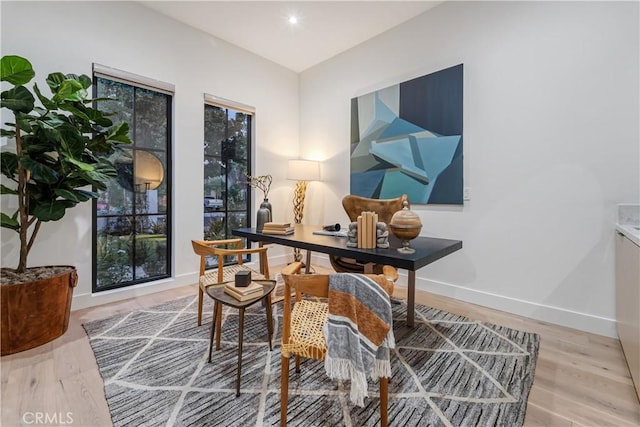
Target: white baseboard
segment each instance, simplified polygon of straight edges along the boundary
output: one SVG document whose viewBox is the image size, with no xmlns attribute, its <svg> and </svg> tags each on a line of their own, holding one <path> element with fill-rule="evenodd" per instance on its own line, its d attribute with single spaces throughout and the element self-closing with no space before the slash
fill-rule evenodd
<svg viewBox="0 0 640 427">
<path fill-rule="evenodd" d="M 199 275 L 195 272 L 179 276 L 127 287 L 93 293 L 75 294 L 72 299 L 72 311 L 114 302 L 176 288 L 197 283 Z"/>
<path fill-rule="evenodd" d="M 418 277 L 416 277 L 416 288 L 425 291 L 517 315 L 558 325 L 576 329 L 594 334 L 617 338 L 616 324 L 614 319 L 607 318 L 528 301 L 499 295 Z"/>
</svg>

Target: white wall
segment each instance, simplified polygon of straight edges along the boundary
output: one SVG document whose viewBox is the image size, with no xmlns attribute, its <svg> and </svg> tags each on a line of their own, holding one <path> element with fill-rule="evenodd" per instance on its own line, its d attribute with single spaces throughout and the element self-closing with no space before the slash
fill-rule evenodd
<svg viewBox="0 0 640 427">
<path fill-rule="evenodd" d="M 195 282 L 197 265 L 188 241 L 202 232 L 202 93 L 210 93 L 256 107 L 256 173 L 275 176 L 270 197 L 276 220 L 289 219 L 293 183 L 285 181 L 284 158 L 299 156 L 326 161 L 321 183 L 309 183 L 304 222 L 315 223 L 347 222 L 338 203 L 349 190 L 349 100 L 355 96 L 459 63 L 465 63 L 464 127 L 465 185 L 471 188 L 471 200 L 463 206 L 413 206 L 424 222 L 423 235 L 463 239 L 464 249 L 417 272 L 419 288 L 511 312 L 614 336 L 613 233 L 615 203 L 640 201 L 638 3 L 544 2 L 450 2 L 299 75 L 235 47 L 176 22 L 134 3 L 106 2 L 1 2 L 1 54 L 19 54 L 32 60 L 40 82 L 51 70 L 90 74 L 94 62 L 175 84 L 174 113 L 174 279 L 91 296 L 91 207 L 89 202 L 75 209 L 62 221 L 45 225 L 29 264 L 72 264 L 78 266 L 80 281 L 73 298 L 75 308 Z M 2 266 L 13 266 L 17 259 L 17 238 L 2 229 Z"/>
<path fill-rule="evenodd" d="M 309 208 L 321 223 L 347 222 L 346 214 L 335 208 L 349 191 L 349 102 L 352 97 L 464 62 L 464 136 L 465 186 L 471 187 L 471 198 L 463 207 L 414 205 L 424 224 L 422 235 L 463 240 L 464 249 L 418 271 L 418 288 L 511 312 L 615 337 L 613 243 L 616 203 L 640 201 L 639 107 L 639 44 L 638 3 L 548 2 L 447 2 L 388 32 L 301 74 L 300 92 L 301 155 L 326 161 L 323 182 L 316 185 L 328 190 L 309 199 Z"/>
<path fill-rule="evenodd" d="M 174 157 L 173 184 L 174 225 L 173 230 L 173 279 L 91 296 L 91 203 L 86 203 L 72 210 L 62 221 L 45 224 L 29 259 L 30 266 L 58 264 L 72 264 L 78 268 L 79 282 L 74 294 L 74 309 L 171 287 L 197 282 L 198 259 L 193 254 L 189 240 L 202 236 L 203 93 L 209 93 L 256 107 L 255 132 L 256 174 L 273 174 L 274 180 L 270 197 L 277 215 L 284 216 L 293 190 L 293 183 L 285 181 L 285 172 L 280 166 L 286 157 L 298 157 L 299 107 L 297 74 L 248 52 L 179 23 L 133 2 L 3 2 L 1 6 L 2 32 L 2 54 L 16 54 L 32 60 L 41 89 L 48 87 L 43 82 L 48 73 L 55 71 L 91 74 L 93 62 L 174 84 L 176 91 L 174 99 L 173 153 Z M 18 248 L 17 234 L 2 229 L 2 266 L 17 266 Z M 3 211 L 8 212 L 11 202 L 3 196 Z"/>
</svg>

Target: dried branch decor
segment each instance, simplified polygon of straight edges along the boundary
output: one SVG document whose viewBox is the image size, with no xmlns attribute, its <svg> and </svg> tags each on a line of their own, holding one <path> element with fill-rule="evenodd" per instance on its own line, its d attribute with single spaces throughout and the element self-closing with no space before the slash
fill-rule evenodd
<svg viewBox="0 0 640 427">
<path fill-rule="evenodd" d="M 254 188 L 261 189 L 264 195 L 264 199 L 267 199 L 270 188 L 272 181 L 272 175 L 263 175 L 254 177 L 246 173 L 245 174 L 248 180 L 244 182 Z"/>
</svg>

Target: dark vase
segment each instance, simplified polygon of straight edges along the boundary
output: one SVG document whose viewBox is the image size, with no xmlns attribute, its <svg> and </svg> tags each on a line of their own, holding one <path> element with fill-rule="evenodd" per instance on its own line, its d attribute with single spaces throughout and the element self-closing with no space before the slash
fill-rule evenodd
<svg viewBox="0 0 640 427">
<path fill-rule="evenodd" d="M 265 223 L 272 221 L 272 210 L 271 212 L 272 207 L 269 201 L 265 198 L 261 204 L 258 210 L 257 214 L 256 231 L 262 231 Z"/>
</svg>

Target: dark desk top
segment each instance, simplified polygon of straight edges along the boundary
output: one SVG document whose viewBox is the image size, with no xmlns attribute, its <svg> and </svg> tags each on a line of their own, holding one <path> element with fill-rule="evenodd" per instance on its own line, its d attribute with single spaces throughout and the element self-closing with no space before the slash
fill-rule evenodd
<svg viewBox="0 0 640 427">
<path fill-rule="evenodd" d="M 390 247 L 386 249 L 367 249 L 346 247 L 347 237 L 341 237 L 317 235 L 312 232 L 322 230 L 322 226 L 295 224 L 295 234 L 287 235 L 276 235 L 259 233 L 253 228 L 244 228 L 232 230 L 232 234 L 239 237 L 244 237 L 251 241 L 268 242 L 338 256 L 353 258 L 364 263 L 386 264 L 399 268 L 414 271 L 431 263 L 462 248 L 462 241 L 427 237 L 419 237 L 410 241 L 410 247 L 416 250 L 414 254 L 404 254 L 397 251 L 401 246 L 400 241 L 391 234 L 389 238 Z"/>
</svg>

